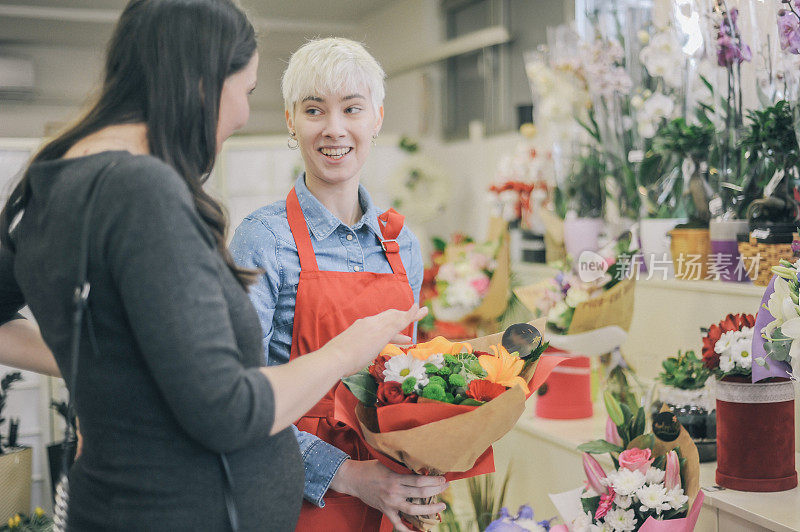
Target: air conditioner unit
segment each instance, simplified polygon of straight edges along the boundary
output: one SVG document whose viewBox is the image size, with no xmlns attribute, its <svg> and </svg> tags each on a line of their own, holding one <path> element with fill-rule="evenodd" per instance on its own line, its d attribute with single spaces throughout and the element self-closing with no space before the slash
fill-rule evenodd
<svg viewBox="0 0 800 532">
<path fill-rule="evenodd" d="M 28 59 L 17 57 L 0 55 L 0 99 L 18 99 L 22 100 L 27 99 L 32 99 L 34 96 L 34 66 L 32 61 Z"/>
</svg>

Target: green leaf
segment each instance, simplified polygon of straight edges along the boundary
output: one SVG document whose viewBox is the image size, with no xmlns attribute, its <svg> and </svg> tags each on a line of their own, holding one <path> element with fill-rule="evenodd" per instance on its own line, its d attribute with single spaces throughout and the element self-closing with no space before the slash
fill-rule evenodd
<svg viewBox="0 0 800 532">
<path fill-rule="evenodd" d="M 623 413 L 624 421 L 625 424 L 628 424 L 633 418 L 633 414 L 630 408 L 627 404 L 623 402 L 624 403 L 620 403 L 620 407 Z"/>
<path fill-rule="evenodd" d="M 580 451 L 592 454 L 599 454 L 616 452 L 617 453 L 622 452 L 624 449 L 620 446 L 611 443 L 605 440 L 599 439 L 581 444 L 576 448 Z"/>
<path fill-rule="evenodd" d="M 645 412 L 643 407 L 639 407 L 633 425 L 631 436 L 635 438 L 643 434 L 645 429 Z"/>
<path fill-rule="evenodd" d="M 342 381 L 355 397 L 362 403 L 368 406 L 374 406 L 377 400 L 377 391 L 378 385 L 374 379 L 367 370 L 362 370 L 361 372 L 345 378 Z"/>
<path fill-rule="evenodd" d="M 606 390 L 604 393 L 604 400 L 607 412 L 612 421 L 619 427 L 624 423 L 625 419 L 619 403 L 614 397 L 610 391 Z"/>
<path fill-rule="evenodd" d="M 462 401 L 458 404 L 470 406 L 479 406 L 483 404 L 484 404 L 484 402 L 476 400 L 472 398 L 467 398 Z"/>
<path fill-rule="evenodd" d="M 581 500 L 582 507 L 584 512 L 589 512 L 593 516 L 596 512 L 600 502 L 600 496 L 593 497 L 582 497 Z"/>
</svg>

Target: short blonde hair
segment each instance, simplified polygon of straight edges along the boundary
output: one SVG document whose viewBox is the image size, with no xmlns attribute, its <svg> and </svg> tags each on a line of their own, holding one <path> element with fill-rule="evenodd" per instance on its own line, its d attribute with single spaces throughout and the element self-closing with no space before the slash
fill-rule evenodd
<svg viewBox="0 0 800 532">
<path fill-rule="evenodd" d="M 367 52 L 362 43 L 343 38 L 323 38 L 309 41 L 292 54 L 282 78 L 282 92 L 286 110 L 293 114 L 295 104 L 309 96 L 324 94 L 356 93 L 365 85 L 369 88 L 375 112 L 382 106 L 385 95 L 384 81 L 385 73 L 374 57 Z"/>
</svg>

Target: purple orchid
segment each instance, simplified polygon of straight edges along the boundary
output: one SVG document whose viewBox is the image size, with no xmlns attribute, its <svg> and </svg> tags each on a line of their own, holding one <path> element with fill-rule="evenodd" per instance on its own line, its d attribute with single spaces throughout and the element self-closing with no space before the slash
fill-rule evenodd
<svg viewBox="0 0 800 532">
<path fill-rule="evenodd" d="M 718 65 L 727 68 L 746 61 L 751 61 L 752 57 L 752 52 L 749 46 L 743 43 L 739 34 L 737 25 L 738 15 L 738 8 L 733 8 L 724 16 L 718 32 L 717 41 L 718 48 L 717 55 Z"/>
<path fill-rule="evenodd" d="M 488 525 L 484 532 L 526 532 L 542 530 L 546 531 L 550 530 L 552 520 L 534 521 L 534 513 L 531 507 L 527 505 L 523 505 L 519 509 L 516 517 L 512 517 L 504 506 L 501 510 L 499 518 Z"/>
<path fill-rule="evenodd" d="M 793 11 L 783 9 L 779 11 L 778 22 L 780 45 L 782 50 L 794 54 L 800 54 L 800 19 Z M 796 0 L 797 4 L 800 0 Z"/>
</svg>

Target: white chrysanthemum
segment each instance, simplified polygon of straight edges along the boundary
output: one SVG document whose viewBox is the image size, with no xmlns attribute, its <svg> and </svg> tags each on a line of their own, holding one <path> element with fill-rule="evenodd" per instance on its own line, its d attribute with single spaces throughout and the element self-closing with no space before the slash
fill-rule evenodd
<svg viewBox="0 0 800 532">
<path fill-rule="evenodd" d="M 591 514 L 587 512 L 574 519 L 570 524 L 570 529 L 574 532 L 588 532 L 592 523 L 592 518 Z"/>
<path fill-rule="evenodd" d="M 618 507 L 623 509 L 627 509 L 631 506 L 632 502 L 631 496 L 624 496 L 617 493 L 614 500 L 614 504 Z"/>
<path fill-rule="evenodd" d="M 613 532 L 613 528 L 609 525 L 604 523 L 597 523 L 599 524 L 594 524 L 590 525 L 589 529 L 589 532 Z"/>
<path fill-rule="evenodd" d="M 720 357 L 719 365 L 721 372 L 725 373 L 729 372 L 733 370 L 735 366 L 735 364 L 731 357 L 726 355 Z"/>
<path fill-rule="evenodd" d="M 752 363 L 751 351 L 752 337 L 740 337 L 733 342 L 730 349 L 731 358 L 735 365 L 747 369 L 751 369 Z"/>
<path fill-rule="evenodd" d="M 438 368 L 442 368 L 444 364 L 444 355 L 440 353 L 435 354 L 431 355 L 423 362 L 425 363 L 429 363 L 434 365 Z"/>
<path fill-rule="evenodd" d="M 632 494 L 645 484 L 645 475 L 636 469 L 632 471 L 624 468 L 619 469 L 619 470 L 609 473 L 606 479 L 616 493 L 626 496 Z"/>
<path fill-rule="evenodd" d="M 666 501 L 666 488 L 660 484 L 651 484 L 639 488 L 636 492 L 636 496 L 641 504 L 640 511 L 645 512 L 653 510 L 660 514 L 663 510 L 667 510 L 670 506 Z"/>
<path fill-rule="evenodd" d="M 645 475 L 647 483 L 652 484 L 657 484 L 663 482 L 665 475 L 665 471 L 656 467 L 650 467 Z"/>
<path fill-rule="evenodd" d="M 684 506 L 688 501 L 688 496 L 685 495 L 683 489 L 677 486 L 667 492 L 665 501 L 671 509 L 678 509 Z"/>
<path fill-rule="evenodd" d="M 729 353 L 731 345 L 735 339 L 736 331 L 725 331 L 720 337 L 715 344 L 714 349 L 716 353 L 723 355 Z"/>
<path fill-rule="evenodd" d="M 612 528 L 616 532 L 629 532 L 634 530 L 636 526 L 635 512 L 631 509 L 627 510 L 616 508 L 609 511 L 604 518 L 604 523 Z"/>
<path fill-rule="evenodd" d="M 417 381 L 417 386 L 420 387 L 426 385 L 429 379 L 424 366 L 425 362 L 407 354 L 392 356 L 386 361 L 384 373 L 384 377 L 385 381 L 392 381 L 402 383 L 409 377 L 415 377 Z"/>
</svg>

